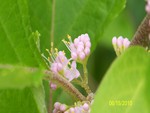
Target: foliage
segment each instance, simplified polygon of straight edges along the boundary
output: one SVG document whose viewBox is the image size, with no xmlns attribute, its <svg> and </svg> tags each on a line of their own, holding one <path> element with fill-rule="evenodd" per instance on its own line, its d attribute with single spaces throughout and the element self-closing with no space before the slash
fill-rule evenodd
<svg viewBox="0 0 150 113">
<path fill-rule="evenodd" d="M 143 48 L 136 47 L 132 47 L 114 61 L 110 68 L 106 74 L 96 94 L 94 103 L 92 109 L 92 113 L 98 113 L 103 112 L 108 113 L 112 112 L 113 113 L 142 113 L 149 113 L 149 107 L 148 109 L 149 104 L 148 99 L 149 101 L 149 93 L 147 85 L 148 87 L 149 85 L 148 81 L 149 75 L 149 66 L 150 62 L 149 55 Z M 138 104 L 141 103 L 143 104 Z"/>
<path fill-rule="evenodd" d="M 0 9 L 0 113 L 47 113 L 46 107 L 48 102 L 47 97 L 49 90 L 47 90 L 48 84 L 43 84 L 43 79 L 45 75 L 45 69 L 47 69 L 46 65 L 41 56 L 41 52 L 44 53 L 46 48 L 50 48 L 50 34 L 52 21 L 52 17 L 56 18 L 55 19 L 54 24 L 54 46 L 62 50 L 67 48 L 61 45 L 64 44 L 60 41 L 67 36 L 68 33 L 74 38 L 83 33 L 88 33 L 91 38 L 92 46 L 92 51 L 94 51 L 100 39 L 107 43 L 107 39 L 103 38 L 103 34 L 105 34 L 105 38 L 109 29 L 106 29 L 107 27 L 114 18 L 116 18 L 125 6 L 125 0 L 56 0 L 55 7 L 55 14 L 52 14 L 52 1 L 50 0 L 7 0 L 3 1 L 1 0 Z M 148 96 L 149 92 L 147 91 L 149 83 L 148 82 L 149 78 L 148 76 L 149 56 L 143 49 L 136 47 L 137 48 L 132 48 L 127 51 L 114 62 L 106 74 L 105 77 L 96 94 L 95 100 L 92 109 L 92 113 L 106 112 L 106 113 L 110 111 L 116 113 L 125 112 L 127 111 L 133 113 L 133 112 L 140 113 L 140 111 L 136 111 L 139 106 L 136 103 L 140 102 L 143 103 L 140 110 L 145 113 L 149 113 L 147 107 L 150 103 L 145 100 L 150 96 Z M 129 108 L 127 107 L 110 107 L 108 103 L 109 99 L 121 99 L 132 99 L 134 105 Z M 37 34 L 36 30 L 41 34 L 40 39 L 41 50 L 36 46 L 35 38 L 39 38 Z M 70 98 L 64 96 L 64 92 L 59 96 L 60 100 L 66 101 L 65 98 Z M 129 89 L 127 86 L 127 84 L 131 86 Z M 54 97 L 55 101 L 58 98 Z M 58 93 L 54 95 L 55 97 Z"/>
</svg>

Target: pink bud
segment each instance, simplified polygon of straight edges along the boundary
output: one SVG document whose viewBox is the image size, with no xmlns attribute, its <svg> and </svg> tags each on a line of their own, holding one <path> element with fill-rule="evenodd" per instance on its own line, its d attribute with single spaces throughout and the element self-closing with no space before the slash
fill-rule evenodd
<svg viewBox="0 0 150 113">
<path fill-rule="evenodd" d="M 123 44 L 124 48 L 128 48 L 129 44 L 130 46 L 130 42 L 126 37 L 123 42 Z"/>
<path fill-rule="evenodd" d="M 78 44 L 79 43 L 79 39 L 77 38 L 75 38 L 74 43 L 74 44 Z"/>
<path fill-rule="evenodd" d="M 66 110 L 66 106 L 67 105 L 63 104 L 61 105 L 60 106 L 60 111 L 65 111 Z"/>
<path fill-rule="evenodd" d="M 58 113 L 58 111 L 59 110 L 55 109 L 54 108 L 53 113 Z"/>
<path fill-rule="evenodd" d="M 80 54 L 78 53 L 83 52 L 84 48 L 80 47 L 82 48 L 78 47 L 80 48 L 77 48 L 77 54 Z"/>
<path fill-rule="evenodd" d="M 72 51 L 71 56 L 75 61 L 77 58 L 77 54 L 74 52 L 73 53 Z"/>
<path fill-rule="evenodd" d="M 117 43 L 118 47 L 122 47 L 123 45 L 123 38 L 124 37 L 120 36 L 117 41 Z"/>
<path fill-rule="evenodd" d="M 85 44 L 85 46 L 90 48 L 91 46 L 90 40 L 89 42 L 88 40 Z"/>
<path fill-rule="evenodd" d="M 85 41 L 90 41 L 89 35 L 87 33 L 83 36 L 85 37 Z"/>
<path fill-rule="evenodd" d="M 82 61 L 85 57 L 85 55 L 82 51 L 79 55 L 79 56 Z"/>
<path fill-rule="evenodd" d="M 61 105 L 59 102 L 55 102 L 54 107 L 55 109 L 59 110 Z"/>
<path fill-rule="evenodd" d="M 89 110 L 89 106 L 86 102 L 83 106 L 83 108 L 86 112 L 87 111 Z"/>
<path fill-rule="evenodd" d="M 84 45 L 80 45 L 76 48 L 82 50 L 84 49 Z"/>
<path fill-rule="evenodd" d="M 80 41 L 84 42 L 84 41 L 86 37 L 85 38 L 83 33 L 80 37 Z"/>
<path fill-rule="evenodd" d="M 74 108 L 70 108 L 69 111 L 69 113 L 74 113 L 75 109 L 74 111 Z"/>
<path fill-rule="evenodd" d="M 78 46 L 84 46 L 84 43 L 80 41 L 78 44 Z"/>
<path fill-rule="evenodd" d="M 89 55 L 90 54 L 90 50 L 87 46 L 84 51 L 86 55 Z"/>
<path fill-rule="evenodd" d="M 56 90 L 57 86 L 57 85 L 51 82 L 50 81 L 50 86 L 52 90 Z"/>
<path fill-rule="evenodd" d="M 113 37 L 112 42 L 113 45 L 116 45 L 117 41 L 117 38 L 115 37 Z"/>
<path fill-rule="evenodd" d="M 146 11 L 149 15 L 150 13 L 150 0 L 147 0 L 147 4 L 145 8 Z"/>
</svg>

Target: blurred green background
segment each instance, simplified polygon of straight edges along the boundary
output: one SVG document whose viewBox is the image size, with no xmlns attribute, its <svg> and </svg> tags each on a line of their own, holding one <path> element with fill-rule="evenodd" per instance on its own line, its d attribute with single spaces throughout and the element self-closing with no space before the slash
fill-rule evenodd
<svg viewBox="0 0 150 113">
<path fill-rule="evenodd" d="M 122 11 L 120 15 L 107 27 L 105 34 L 104 34 L 95 50 L 90 57 L 88 65 L 89 71 L 89 80 L 90 86 L 93 91 L 97 91 L 96 90 L 102 79 L 104 75 L 110 66 L 113 61 L 116 57 L 111 41 L 113 36 L 121 36 L 129 38 L 131 40 L 139 25 L 145 16 L 146 15 L 145 8 L 145 0 L 127 0 L 126 8 Z"/>
</svg>

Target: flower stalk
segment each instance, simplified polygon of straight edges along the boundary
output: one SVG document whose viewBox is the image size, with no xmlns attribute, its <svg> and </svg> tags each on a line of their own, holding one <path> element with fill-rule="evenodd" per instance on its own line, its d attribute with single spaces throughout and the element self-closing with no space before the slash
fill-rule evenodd
<svg viewBox="0 0 150 113">
<path fill-rule="evenodd" d="M 86 99 L 86 97 L 81 94 L 78 90 L 79 89 L 77 89 L 69 82 L 67 82 L 69 81 L 64 78 L 60 76 L 52 74 L 50 71 L 47 71 L 44 73 L 48 74 L 49 77 L 46 79 L 48 79 L 59 85 L 63 88 L 64 88 L 64 90 L 68 92 L 69 94 L 70 92 L 70 96 L 71 95 L 77 100 L 81 101 L 85 101 Z"/>
<path fill-rule="evenodd" d="M 87 93 L 88 94 L 92 93 L 92 92 L 89 87 L 88 84 L 88 71 L 86 66 L 87 64 L 87 62 L 83 63 L 83 72 L 84 74 L 83 78 L 84 76 L 82 86 L 85 90 Z"/>
</svg>

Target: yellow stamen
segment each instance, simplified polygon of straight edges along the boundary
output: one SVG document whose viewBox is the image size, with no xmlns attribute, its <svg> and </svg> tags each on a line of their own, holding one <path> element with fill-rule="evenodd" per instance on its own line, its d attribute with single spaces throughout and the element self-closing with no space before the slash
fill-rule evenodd
<svg viewBox="0 0 150 113">
<path fill-rule="evenodd" d="M 58 49 L 56 48 L 55 47 L 55 52 L 58 53 Z"/>
<path fill-rule="evenodd" d="M 67 36 L 69 40 L 71 38 L 72 37 L 68 34 Z"/>
</svg>

